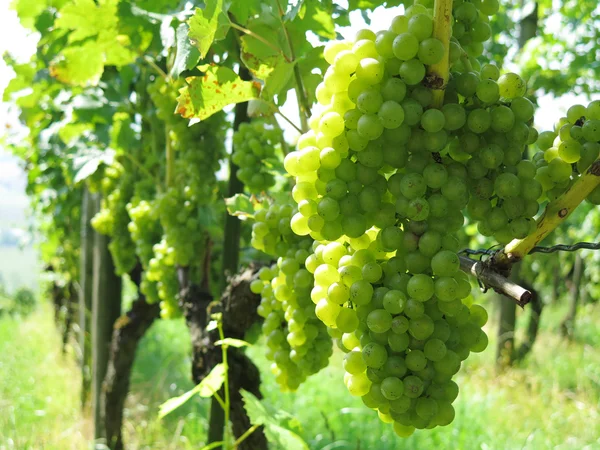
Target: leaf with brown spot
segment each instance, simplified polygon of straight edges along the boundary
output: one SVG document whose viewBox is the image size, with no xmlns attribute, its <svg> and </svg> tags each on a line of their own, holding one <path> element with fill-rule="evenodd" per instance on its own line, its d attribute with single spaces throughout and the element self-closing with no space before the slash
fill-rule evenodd
<svg viewBox="0 0 600 450">
<path fill-rule="evenodd" d="M 186 119 L 194 118 L 202 120 L 207 118 L 229 105 L 243 102 L 260 97 L 260 86 L 257 82 L 244 81 L 232 70 L 226 67 L 211 65 L 205 65 L 198 68 L 206 74 L 199 77 L 190 77 L 186 79 L 187 85 L 180 90 L 176 112 Z"/>
</svg>

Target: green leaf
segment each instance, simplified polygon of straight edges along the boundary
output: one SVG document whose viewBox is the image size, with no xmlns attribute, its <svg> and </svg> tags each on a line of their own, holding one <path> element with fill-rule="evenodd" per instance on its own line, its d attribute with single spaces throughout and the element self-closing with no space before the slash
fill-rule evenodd
<svg viewBox="0 0 600 450">
<path fill-rule="evenodd" d="M 251 344 L 243 340 L 238 339 L 234 338 L 226 338 L 217 341 L 213 344 L 216 346 L 221 346 L 219 345 L 228 346 L 239 348 L 246 346 L 251 346 Z"/>
<path fill-rule="evenodd" d="M 170 413 L 181 406 L 193 397 L 196 393 L 195 388 L 179 396 L 172 398 L 166 401 L 159 407 L 159 411 L 158 416 L 160 420 Z"/>
<path fill-rule="evenodd" d="M 188 36 L 189 28 L 187 24 L 183 23 L 178 26 L 176 33 L 176 55 L 175 60 L 171 69 L 170 74 L 176 80 L 183 71 L 192 69 L 197 63 L 200 57 L 200 54 L 196 47 L 192 46 Z"/>
<path fill-rule="evenodd" d="M 118 0 L 99 0 L 97 3 L 92 0 L 74 0 L 65 5 L 60 11 L 55 23 L 56 28 L 72 30 L 68 38 L 68 42 L 71 43 L 91 37 L 107 31 L 117 27 L 118 22 L 117 11 Z"/>
<path fill-rule="evenodd" d="M 228 105 L 247 101 L 258 97 L 260 93 L 260 85 L 256 82 L 244 81 L 229 68 L 223 66 L 205 65 L 198 68 L 206 74 L 204 76 L 187 78 L 188 85 L 180 90 L 176 112 L 185 118 L 205 119 L 218 112 Z"/>
<path fill-rule="evenodd" d="M 252 424 L 257 425 L 264 425 L 264 431 L 266 436 L 269 441 L 277 444 L 281 447 L 287 450 L 310 450 L 305 441 L 295 433 L 281 426 L 278 421 L 252 393 L 242 389 L 240 391 L 244 401 L 244 407 L 249 418 Z"/>
<path fill-rule="evenodd" d="M 225 373 L 224 365 L 220 363 L 213 367 L 210 373 L 195 387 L 191 390 L 177 397 L 169 399 L 159 407 L 159 418 L 162 418 L 181 406 L 197 394 L 206 398 L 210 397 L 221 388 L 224 381 Z"/>
<path fill-rule="evenodd" d="M 294 62 L 289 62 L 282 48 L 287 47 L 285 34 L 279 21 L 273 24 L 269 17 L 262 16 L 248 23 L 247 28 L 262 39 L 258 39 L 252 35 L 245 35 L 241 37 L 241 59 L 254 76 L 254 77 L 264 81 L 262 95 L 265 99 L 270 100 L 284 89 L 293 75 Z M 272 44 L 268 46 L 265 41 Z"/>
<path fill-rule="evenodd" d="M 307 443 L 298 435 L 290 430 L 287 429 L 276 424 L 265 425 L 265 434 L 268 440 L 276 443 L 287 450 L 310 450 Z"/>
<path fill-rule="evenodd" d="M 101 164 L 111 165 L 114 159 L 115 154 L 114 150 L 110 149 L 103 150 L 92 148 L 86 148 L 85 152 L 76 155 L 73 161 L 73 165 L 76 172 L 73 181 L 76 184 L 94 174 L 100 165 Z"/>
<path fill-rule="evenodd" d="M 199 395 L 206 398 L 210 397 L 221 388 L 225 378 L 225 366 L 221 363 L 215 365 L 211 371 L 202 381 L 196 388 Z"/>
<path fill-rule="evenodd" d="M 89 41 L 81 46 L 75 46 L 66 48 L 57 59 L 50 64 L 50 75 L 63 83 L 82 86 L 89 85 L 97 85 L 100 79 L 104 69 L 104 55 L 100 46 L 95 41 Z"/>
<path fill-rule="evenodd" d="M 286 13 L 284 17 L 284 21 L 293 21 L 299 15 L 300 19 L 304 18 L 305 10 L 305 8 L 302 8 L 304 4 L 305 0 L 298 0 L 295 6 L 294 6 Z"/>
<path fill-rule="evenodd" d="M 333 4 L 330 2 L 325 2 L 318 0 L 305 0 L 295 19 L 295 23 L 301 26 L 304 30 L 312 32 L 326 39 L 336 39 L 335 24 L 333 14 Z"/>
<path fill-rule="evenodd" d="M 277 109 L 273 103 L 260 99 L 254 99 L 249 101 L 248 108 L 248 115 L 251 117 L 270 117 L 275 113 Z"/>
<path fill-rule="evenodd" d="M 230 23 L 223 5 L 223 0 L 206 0 L 204 9 L 196 8 L 194 15 L 188 20 L 189 30 L 189 36 L 193 45 L 197 47 L 200 52 L 201 59 L 205 58 L 214 40 L 223 39 L 227 33 Z"/>
<path fill-rule="evenodd" d="M 253 425 L 265 425 L 266 423 L 273 422 L 273 419 L 267 410 L 257 397 L 251 393 L 241 388 L 240 392 L 243 398 L 244 403 L 244 407 L 248 416 L 250 420 Z"/>
<path fill-rule="evenodd" d="M 210 331 L 214 330 L 218 328 L 218 322 L 215 320 L 211 320 L 208 324 L 206 328 L 206 331 Z"/>
<path fill-rule="evenodd" d="M 256 202 L 254 202 L 252 198 L 244 194 L 235 194 L 233 197 L 227 198 L 225 200 L 227 211 L 230 215 L 240 217 L 245 219 L 254 217 L 255 206 Z"/>
</svg>

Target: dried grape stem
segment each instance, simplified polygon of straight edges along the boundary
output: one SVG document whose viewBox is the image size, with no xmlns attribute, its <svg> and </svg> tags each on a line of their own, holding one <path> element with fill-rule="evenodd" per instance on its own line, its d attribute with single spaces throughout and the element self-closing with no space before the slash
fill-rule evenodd
<svg viewBox="0 0 600 450">
<path fill-rule="evenodd" d="M 480 261 L 476 261 L 464 256 L 459 256 L 461 269 L 465 272 L 475 276 L 482 284 L 486 288 L 491 288 L 500 293 L 515 300 L 518 305 L 522 307 L 529 303 L 532 297 L 532 293 L 526 289 L 513 282 L 494 270 L 487 264 Z"/>
</svg>

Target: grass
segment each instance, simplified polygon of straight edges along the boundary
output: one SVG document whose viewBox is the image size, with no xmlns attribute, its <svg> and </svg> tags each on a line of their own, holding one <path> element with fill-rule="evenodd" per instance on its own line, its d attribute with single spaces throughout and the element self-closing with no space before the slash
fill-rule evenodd
<svg viewBox="0 0 600 450">
<path fill-rule="evenodd" d="M 560 308 L 548 308 L 542 324 L 542 332 L 532 355 L 519 366 L 497 375 L 493 367 L 493 338 L 488 350 L 469 359 L 458 377 L 461 393 L 456 403 L 457 415 L 451 427 L 419 432 L 404 441 L 396 438 L 390 426 L 382 423 L 357 399 L 349 396 L 341 380 L 340 353 L 335 354 L 331 366 L 310 379 L 295 393 L 281 393 L 271 376 L 260 344 L 250 349 L 251 356 L 263 370 L 263 390 L 268 406 L 290 412 L 302 426 L 297 430 L 312 450 L 372 450 L 448 448 L 457 449 L 600 449 L 600 351 L 597 346 L 600 337 L 600 306 L 587 306 L 580 312 L 574 342 L 566 342 L 555 333 L 564 311 Z M 43 308 L 24 320 L 0 318 L 0 449 L 86 449 L 91 425 L 80 413 L 78 392 L 79 372 L 71 355 L 61 355 L 59 337 L 52 322 L 50 308 Z M 190 389 L 189 339 L 183 321 L 178 320 L 156 323 L 140 345 L 132 377 L 132 389 L 126 408 L 125 438 L 129 449 L 197 449 L 202 447 L 206 435 L 208 402 L 201 400 L 189 402 L 162 421 L 157 420 L 158 405 L 167 399 Z"/>
</svg>

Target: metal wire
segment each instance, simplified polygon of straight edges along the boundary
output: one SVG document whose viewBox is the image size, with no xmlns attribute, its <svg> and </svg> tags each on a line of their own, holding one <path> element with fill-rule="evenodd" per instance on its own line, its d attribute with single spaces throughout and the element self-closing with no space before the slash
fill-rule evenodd
<svg viewBox="0 0 600 450">
<path fill-rule="evenodd" d="M 560 251 L 572 252 L 583 249 L 594 250 L 600 250 L 600 242 L 595 243 L 585 242 L 580 242 L 572 245 L 559 244 L 550 247 L 538 246 L 533 247 L 530 253 L 552 253 Z M 490 256 L 497 252 L 497 250 L 487 249 L 464 249 L 459 252 L 460 254 L 473 255 L 486 255 Z"/>
</svg>

